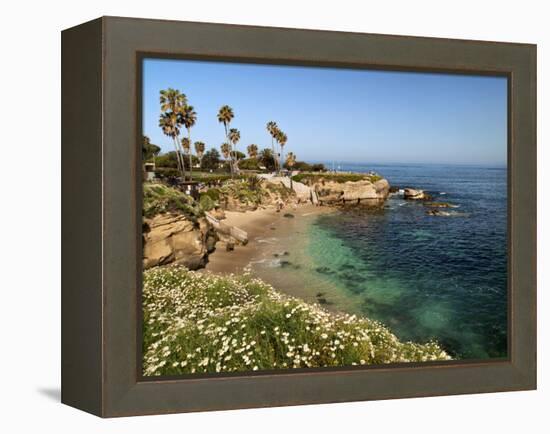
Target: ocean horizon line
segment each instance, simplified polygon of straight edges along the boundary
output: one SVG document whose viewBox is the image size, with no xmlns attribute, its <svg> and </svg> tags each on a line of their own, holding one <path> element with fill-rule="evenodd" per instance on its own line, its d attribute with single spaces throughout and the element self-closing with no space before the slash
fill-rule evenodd
<svg viewBox="0 0 550 434">
<path fill-rule="evenodd" d="M 335 169 L 339 166 L 383 166 L 402 166 L 406 167 L 419 166 L 440 166 L 469 167 L 493 169 L 507 169 L 508 166 L 506 162 L 502 163 L 485 163 L 439 162 L 378 162 L 374 161 L 370 162 L 365 162 L 334 160 L 313 160 L 305 159 L 305 161 L 310 164 L 324 164 L 328 169 L 332 169 L 333 164 Z"/>
</svg>

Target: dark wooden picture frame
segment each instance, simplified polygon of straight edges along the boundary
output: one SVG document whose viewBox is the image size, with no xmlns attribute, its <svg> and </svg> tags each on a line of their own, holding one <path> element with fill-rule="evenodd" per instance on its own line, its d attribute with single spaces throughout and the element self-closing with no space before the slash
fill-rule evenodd
<svg viewBox="0 0 550 434">
<path fill-rule="evenodd" d="M 211 24 L 105 17 L 62 31 L 62 402 L 103 417 L 305 404 L 534 389 L 536 385 L 536 49 L 535 45 Z M 140 63 L 145 56 L 278 64 L 495 75 L 508 76 L 508 221 L 509 235 L 508 300 L 509 304 L 508 359 L 465 361 L 309 370 L 274 371 L 164 379 L 141 377 L 140 295 L 141 291 L 141 155 L 139 141 L 141 128 Z"/>
</svg>

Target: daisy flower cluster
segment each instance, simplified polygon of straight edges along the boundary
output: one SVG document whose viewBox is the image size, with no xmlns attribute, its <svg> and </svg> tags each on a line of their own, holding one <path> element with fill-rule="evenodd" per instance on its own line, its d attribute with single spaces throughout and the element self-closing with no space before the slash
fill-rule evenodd
<svg viewBox="0 0 550 434">
<path fill-rule="evenodd" d="M 143 305 L 143 371 L 145 376 L 172 375 L 317 367 L 344 366 L 443 360 L 451 359 L 435 341 L 422 344 L 402 342 L 379 322 L 349 314 L 329 312 L 317 304 L 309 304 L 299 299 L 282 294 L 250 274 L 221 276 L 209 273 L 190 271 L 183 267 L 157 267 L 144 272 Z"/>
</svg>

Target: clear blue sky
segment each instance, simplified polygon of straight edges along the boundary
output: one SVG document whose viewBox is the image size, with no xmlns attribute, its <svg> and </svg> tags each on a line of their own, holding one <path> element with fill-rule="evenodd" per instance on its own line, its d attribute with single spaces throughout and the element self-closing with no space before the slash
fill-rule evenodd
<svg viewBox="0 0 550 434">
<path fill-rule="evenodd" d="M 227 104 L 233 108 L 235 116 L 231 126 L 239 129 L 242 135 L 237 149 L 244 151 L 253 142 L 261 148 L 270 147 L 270 138 L 265 127 L 267 121 L 274 120 L 289 137 L 285 151 L 294 151 L 299 160 L 377 163 L 447 163 L 505 165 L 507 134 L 507 83 L 505 78 L 461 75 L 339 69 L 331 68 L 281 66 L 178 60 L 145 59 L 143 67 L 143 132 L 165 151 L 172 150 L 172 142 L 158 127 L 160 90 L 170 87 L 178 89 L 186 95 L 198 114 L 196 126 L 192 130 L 192 141 L 205 141 L 207 149 L 220 146 L 224 139 L 224 131 L 216 116 L 220 106 Z"/>
</svg>

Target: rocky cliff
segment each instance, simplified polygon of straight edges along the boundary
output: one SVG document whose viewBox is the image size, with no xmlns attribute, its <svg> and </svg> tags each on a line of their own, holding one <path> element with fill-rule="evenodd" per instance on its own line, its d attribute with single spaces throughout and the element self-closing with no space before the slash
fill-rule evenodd
<svg viewBox="0 0 550 434">
<path fill-rule="evenodd" d="M 183 215 L 170 214 L 160 214 L 144 220 L 143 249 L 143 267 L 146 269 L 157 265 L 174 264 L 182 265 L 192 270 L 203 267 L 207 262 L 208 254 L 214 250 L 217 236 L 205 218 L 199 218 L 195 223 Z"/>
<path fill-rule="evenodd" d="M 318 196 L 319 200 L 322 204 L 353 203 L 357 203 L 376 204 L 384 201 L 388 197 L 390 186 L 386 179 L 379 179 L 374 182 L 368 179 L 353 181 L 339 182 L 332 180 L 326 181 L 321 178 L 312 185 Z"/>
</svg>

